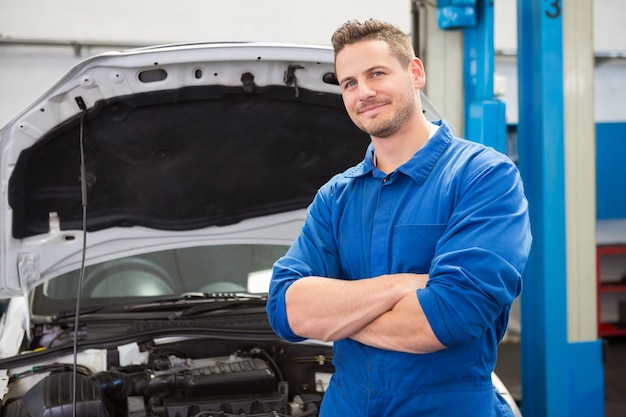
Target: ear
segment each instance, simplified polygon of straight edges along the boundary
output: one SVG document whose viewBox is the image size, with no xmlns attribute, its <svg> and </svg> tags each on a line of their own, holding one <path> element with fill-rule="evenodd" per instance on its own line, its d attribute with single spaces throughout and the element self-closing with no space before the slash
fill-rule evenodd
<svg viewBox="0 0 626 417">
<path fill-rule="evenodd" d="M 426 79 L 424 67 L 422 61 L 416 57 L 411 60 L 410 64 L 410 70 L 412 74 L 415 87 L 421 90 L 425 85 L 425 81 Z"/>
</svg>

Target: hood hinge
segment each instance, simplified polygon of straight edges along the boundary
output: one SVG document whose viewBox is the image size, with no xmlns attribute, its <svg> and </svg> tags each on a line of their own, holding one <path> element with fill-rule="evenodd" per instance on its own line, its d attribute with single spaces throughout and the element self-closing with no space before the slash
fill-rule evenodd
<svg viewBox="0 0 626 417">
<path fill-rule="evenodd" d="M 18 273 L 22 292 L 26 301 L 26 308 L 27 310 L 25 328 L 27 339 L 30 341 L 32 337 L 31 331 L 30 314 L 31 309 L 30 306 L 30 300 L 28 296 L 28 290 L 30 287 L 30 283 L 35 282 L 40 278 L 39 265 L 39 255 L 35 253 L 22 253 L 18 255 Z"/>
<path fill-rule="evenodd" d="M 21 289 L 24 295 L 27 295 L 31 283 L 36 282 L 40 278 L 39 267 L 39 255 L 35 253 L 20 253 L 18 256 L 18 274 L 19 276 Z"/>
</svg>

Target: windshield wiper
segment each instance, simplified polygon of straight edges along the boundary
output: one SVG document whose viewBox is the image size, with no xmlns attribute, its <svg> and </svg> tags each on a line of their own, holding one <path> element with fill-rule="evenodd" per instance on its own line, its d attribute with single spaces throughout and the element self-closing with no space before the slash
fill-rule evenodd
<svg viewBox="0 0 626 417">
<path fill-rule="evenodd" d="M 80 308 L 79 314 L 81 315 L 85 314 L 89 314 L 100 311 L 100 310 L 112 307 L 114 305 L 108 304 L 110 305 L 99 305 L 85 306 Z M 68 318 L 74 317 L 76 314 L 76 310 L 74 309 L 72 310 L 63 310 L 58 313 L 55 318 L 58 320 Z"/>
<path fill-rule="evenodd" d="M 128 304 L 127 310 L 131 310 L 142 309 L 152 307 L 161 307 L 170 305 L 175 306 L 194 304 L 203 304 L 207 302 L 234 302 L 254 300 L 258 300 L 267 301 L 267 294 L 257 294 L 241 292 L 213 292 L 209 293 L 195 292 L 188 292 L 175 297 L 160 298 L 152 301 Z"/>
<path fill-rule="evenodd" d="M 179 315 L 184 317 L 214 310 L 228 308 L 234 305 L 238 305 L 252 303 L 256 305 L 263 304 L 267 301 L 267 295 L 241 292 L 214 292 L 210 293 L 194 292 L 190 292 L 175 296 L 171 296 L 148 300 L 136 300 L 111 304 L 87 306 L 81 308 L 79 314 L 83 315 L 101 312 L 147 312 L 155 310 L 172 309 L 181 309 L 185 310 Z M 75 310 L 62 310 L 56 317 L 56 319 L 63 319 L 74 317 L 76 313 Z"/>
<path fill-rule="evenodd" d="M 242 308 L 251 304 L 255 307 L 265 306 L 267 301 L 267 296 L 259 296 L 258 294 L 253 297 L 247 297 L 248 294 L 238 292 L 234 298 L 223 298 L 219 297 L 211 300 L 211 303 L 197 303 L 181 312 L 176 318 L 186 318 L 218 310 L 227 310 L 233 307 Z"/>
</svg>

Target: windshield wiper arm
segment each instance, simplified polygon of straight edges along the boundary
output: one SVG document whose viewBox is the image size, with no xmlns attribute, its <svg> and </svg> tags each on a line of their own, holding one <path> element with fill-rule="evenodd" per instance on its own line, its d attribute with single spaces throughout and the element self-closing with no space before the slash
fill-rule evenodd
<svg viewBox="0 0 626 417">
<path fill-rule="evenodd" d="M 81 307 L 79 313 L 80 315 L 93 313 L 112 306 L 110 305 L 93 305 L 91 306 L 87 306 Z M 56 316 L 56 320 L 70 318 L 76 316 L 76 309 L 70 310 L 63 310 L 59 312 Z"/>
<path fill-rule="evenodd" d="M 149 300 L 136 300 L 111 304 L 104 304 L 82 307 L 78 314 L 83 315 L 106 311 L 113 311 L 136 312 L 167 308 L 181 308 L 185 310 L 181 315 L 184 316 L 189 316 L 218 309 L 228 308 L 232 305 L 240 305 L 247 302 L 260 303 L 265 303 L 267 299 L 267 295 L 241 292 L 214 292 L 210 293 L 194 292 L 190 292 L 175 296 L 170 296 Z M 75 316 L 77 310 L 62 310 L 56 317 L 56 319 L 66 319 Z"/>
<path fill-rule="evenodd" d="M 243 293 L 210 293 L 206 296 L 209 296 L 208 301 L 211 300 L 209 304 L 205 303 L 197 304 L 181 312 L 179 318 L 183 318 L 193 316 L 218 310 L 228 309 L 235 306 L 240 307 L 249 304 L 253 304 L 254 306 L 265 305 L 267 301 L 267 295 Z"/>
<path fill-rule="evenodd" d="M 165 305 L 173 305 L 176 303 L 184 303 L 188 300 L 196 298 L 204 299 L 205 297 L 200 293 L 186 293 L 175 297 L 171 296 L 163 297 L 156 299 L 152 298 L 150 302 L 144 299 L 138 300 L 133 300 L 125 302 L 120 302 L 109 304 L 101 304 L 85 306 L 80 308 L 79 315 L 84 315 L 91 314 L 103 311 L 111 311 L 122 310 L 126 311 L 130 309 L 144 309 L 150 307 L 162 307 Z M 76 316 L 76 312 L 75 308 L 70 310 L 63 310 L 58 313 L 55 318 L 59 320 L 70 318 Z"/>
<path fill-rule="evenodd" d="M 253 300 L 267 300 L 267 295 L 263 294 L 258 294 L 239 292 L 213 292 L 209 293 L 195 292 L 188 292 L 175 297 L 160 298 L 152 301 L 129 304 L 127 309 L 130 310 L 141 309 L 151 307 L 161 307 L 170 305 L 175 306 L 194 304 L 203 304 L 206 302 L 227 302 L 231 301 L 235 302 Z"/>
</svg>

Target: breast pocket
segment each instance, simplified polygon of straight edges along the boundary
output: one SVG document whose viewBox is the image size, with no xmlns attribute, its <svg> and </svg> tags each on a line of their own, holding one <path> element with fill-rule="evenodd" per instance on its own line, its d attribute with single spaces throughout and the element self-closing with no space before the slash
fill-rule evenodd
<svg viewBox="0 0 626 417">
<path fill-rule="evenodd" d="M 393 258 L 392 270 L 395 272 L 428 273 L 433 257 L 434 257 L 437 243 L 446 228 L 446 224 L 434 224 L 432 225 L 397 225 L 394 229 L 392 254 Z"/>
</svg>

